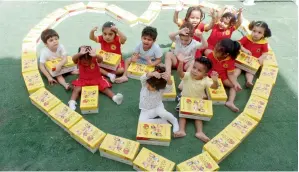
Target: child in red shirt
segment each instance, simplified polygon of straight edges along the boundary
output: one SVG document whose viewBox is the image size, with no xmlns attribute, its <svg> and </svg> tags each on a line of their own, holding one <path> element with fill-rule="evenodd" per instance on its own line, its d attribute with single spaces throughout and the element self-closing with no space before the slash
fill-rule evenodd
<svg viewBox="0 0 299 172">
<path fill-rule="evenodd" d="M 97 31 L 98 27 L 95 27 L 91 30 L 90 35 L 90 39 L 96 42 L 101 44 L 101 49 L 104 51 L 114 53 L 121 55 L 122 55 L 121 50 L 121 44 L 125 43 L 127 38 L 126 37 L 115 25 L 113 22 L 109 21 L 105 23 L 104 23 L 102 27 L 102 35 L 96 36 L 94 34 L 95 31 Z M 124 61 L 122 58 L 121 61 L 115 72 L 105 70 L 101 68 L 101 73 L 104 75 L 109 77 L 112 83 L 115 81 L 116 75 L 120 75 L 124 73 Z"/>
<path fill-rule="evenodd" d="M 247 35 L 245 36 L 240 40 L 239 41 L 241 45 L 241 50 L 249 55 L 253 56 L 257 58 L 262 66 L 265 55 L 268 53 L 268 43 L 266 39 L 265 38 L 271 37 L 271 31 L 266 23 L 262 21 L 253 21 L 249 24 L 249 28 L 252 32 L 251 35 Z M 252 87 L 254 83 L 252 83 L 254 75 L 248 72 L 247 71 L 245 75 L 246 77 L 246 87 Z M 237 68 L 236 67 L 235 74 L 238 77 L 241 73 L 241 69 Z"/>
<path fill-rule="evenodd" d="M 83 86 L 88 86 L 97 85 L 99 90 L 100 91 L 105 94 L 109 97 L 117 104 L 121 104 L 123 99 L 123 95 L 119 93 L 115 95 L 110 89 L 111 85 L 101 74 L 98 65 L 99 62 L 102 62 L 102 57 L 98 55 L 97 56 L 94 49 L 93 49 L 89 46 L 81 46 L 79 49 L 77 54 L 73 56 L 73 59 L 74 63 L 78 65 L 79 71 L 79 78 L 72 82 L 74 86 L 73 93 L 72 91 L 71 99 L 68 103 L 70 108 L 73 110 L 77 109 L 76 108 L 76 101 L 80 93 Z"/>
<path fill-rule="evenodd" d="M 239 53 L 241 47 L 239 43 L 237 41 L 233 41 L 227 38 L 222 40 L 218 43 L 216 45 L 213 52 L 212 52 L 206 57 L 212 61 L 212 68 L 209 73 L 210 76 L 212 72 L 212 71 L 216 71 L 218 74 L 224 85 L 225 86 L 230 88 L 229 92 L 229 96 L 228 101 L 224 104 L 228 107 L 234 112 L 238 112 L 240 110 L 235 106 L 234 102 L 236 94 L 236 92 L 241 90 L 242 89 L 240 85 L 237 80 L 237 78 L 234 74 L 235 66 L 235 59 Z"/>
</svg>

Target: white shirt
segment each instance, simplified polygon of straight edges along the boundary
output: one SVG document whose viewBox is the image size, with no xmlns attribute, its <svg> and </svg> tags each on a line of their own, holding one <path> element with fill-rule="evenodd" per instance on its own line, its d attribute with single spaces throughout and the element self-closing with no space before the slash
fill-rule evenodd
<svg viewBox="0 0 299 172">
<path fill-rule="evenodd" d="M 154 61 L 157 59 L 161 58 L 163 54 L 162 50 L 161 49 L 158 44 L 154 43 L 153 43 L 151 48 L 149 50 L 145 51 L 144 51 L 143 47 L 143 43 L 141 42 L 140 42 L 135 49 L 134 52 L 140 54 L 140 58 L 138 59 L 138 63 L 144 64 L 148 64 L 147 63 L 146 57 L 151 57 L 151 60 Z"/>
<path fill-rule="evenodd" d="M 148 78 L 145 73 L 144 75 L 142 75 L 140 79 L 141 81 L 142 87 L 140 93 L 139 109 L 145 110 L 149 110 L 155 108 L 161 104 L 162 103 L 163 93 L 166 92 L 170 92 L 172 89 L 172 85 L 166 85 L 165 89 L 161 89 L 158 91 L 152 91 L 148 90 L 146 85 L 146 81 Z"/>
<path fill-rule="evenodd" d="M 175 44 L 174 55 L 176 55 L 176 56 L 180 53 L 182 53 L 184 56 L 185 57 L 184 62 L 188 62 L 192 60 L 194 60 L 195 57 L 194 57 L 197 50 L 202 44 L 199 42 L 193 39 L 192 40 L 187 46 L 182 45 L 181 42 L 179 35 L 176 35 L 175 40 Z"/>
<path fill-rule="evenodd" d="M 44 63 L 49 60 L 54 60 L 52 59 L 60 58 L 67 55 L 67 53 L 63 45 L 61 44 L 59 44 L 56 52 L 53 52 L 47 47 L 42 48 L 40 54 L 40 63 Z"/>
</svg>

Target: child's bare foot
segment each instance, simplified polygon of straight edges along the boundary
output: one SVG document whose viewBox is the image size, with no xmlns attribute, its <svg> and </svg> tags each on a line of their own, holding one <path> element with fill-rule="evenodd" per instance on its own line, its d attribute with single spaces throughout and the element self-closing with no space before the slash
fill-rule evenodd
<svg viewBox="0 0 299 172">
<path fill-rule="evenodd" d="M 64 86 L 67 91 L 71 89 L 71 85 L 68 83 L 67 82 Z"/>
<path fill-rule="evenodd" d="M 239 112 L 239 108 L 235 106 L 235 104 L 231 102 L 227 102 L 224 104 L 234 112 Z"/>
<path fill-rule="evenodd" d="M 174 135 L 175 138 L 178 138 L 186 136 L 186 135 L 185 131 L 180 131 L 180 130 L 174 133 Z"/>
<path fill-rule="evenodd" d="M 128 81 L 128 77 L 126 76 L 122 76 L 120 77 L 115 79 L 115 83 L 123 83 Z"/>
<path fill-rule="evenodd" d="M 252 82 L 248 82 L 247 80 L 246 85 L 247 88 L 252 88 L 253 87 L 253 83 Z"/>
<path fill-rule="evenodd" d="M 206 136 L 203 132 L 199 132 L 195 134 L 196 137 L 206 143 L 206 142 L 210 141 L 210 138 Z"/>
</svg>

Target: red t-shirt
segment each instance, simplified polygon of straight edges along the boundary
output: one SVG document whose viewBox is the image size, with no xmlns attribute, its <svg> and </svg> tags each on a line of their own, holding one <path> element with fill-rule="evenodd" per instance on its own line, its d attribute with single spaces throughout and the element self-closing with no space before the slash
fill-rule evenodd
<svg viewBox="0 0 299 172">
<path fill-rule="evenodd" d="M 195 31 L 197 28 L 198 29 L 202 32 L 204 32 L 205 25 L 202 21 L 201 23 L 199 23 L 197 27 L 196 28 L 196 29 L 194 29 L 194 33 L 195 35 Z M 193 37 L 193 39 L 194 39 L 199 42 L 201 42 L 201 39 L 198 37 L 194 35 Z M 184 20 L 179 20 L 178 26 L 181 27 L 181 25 L 186 21 Z"/>
<path fill-rule="evenodd" d="M 101 49 L 107 52 L 109 52 L 119 54 L 121 55 L 121 47 L 120 38 L 117 34 L 115 37 L 113 41 L 114 42 L 108 43 L 104 40 L 102 35 L 100 35 L 97 40 L 101 45 Z"/>
<path fill-rule="evenodd" d="M 233 72 L 235 68 L 235 60 L 230 57 L 228 57 L 225 59 L 220 61 L 214 57 L 214 53 L 212 52 L 209 54 L 208 54 L 207 58 L 211 60 L 212 64 L 212 68 L 209 73 L 213 72 L 211 71 L 216 71 L 219 75 L 219 77 L 223 80 L 227 79 L 227 73 L 229 72 Z"/>
<path fill-rule="evenodd" d="M 209 47 L 214 48 L 217 43 L 223 39 L 227 38 L 231 38 L 233 31 L 235 31 L 237 28 L 235 26 L 225 29 L 220 29 L 219 24 L 215 24 L 212 29 L 212 31 L 207 41 L 209 46 Z"/>
<path fill-rule="evenodd" d="M 257 42 L 255 42 L 252 40 L 252 36 L 250 35 L 246 35 L 248 36 L 245 36 L 240 40 L 239 41 L 242 46 L 250 51 L 254 57 L 258 58 L 264 53 L 268 52 L 268 43 L 266 39 L 263 39 Z"/>
<path fill-rule="evenodd" d="M 92 57 L 91 64 L 89 66 L 85 66 L 80 63 L 80 59 L 78 62 L 79 74 L 79 81 L 80 79 L 87 80 L 91 80 L 99 78 L 103 77 L 102 76 L 99 69 L 96 57 Z"/>
</svg>

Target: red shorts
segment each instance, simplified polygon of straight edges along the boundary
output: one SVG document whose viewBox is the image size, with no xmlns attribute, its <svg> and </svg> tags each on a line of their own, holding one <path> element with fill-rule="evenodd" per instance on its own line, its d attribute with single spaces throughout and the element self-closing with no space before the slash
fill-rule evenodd
<svg viewBox="0 0 299 172">
<path fill-rule="evenodd" d="M 179 65 L 179 61 L 177 57 L 177 62 L 173 68 L 173 69 L 177 69 Z M 187 63 L 183 62 L 183 71 L 186 72 L 185 67 Z"/>
<path fill-rule="evenodd" d="M 100 91 L 102 91 L 106 89 L 106 88 L 110 88 L 112 85 L 102 76 L 99 78 L 91 80 L 79 79 L 74 80 L 72 83 L 74 86 L 80 86 L 78 87 L 89 86 L 98 85 L 99 92 Z"/>
<path fill-rule="evenodd" d="M 195 59 L 199 58 L 203 55 L 201 54 L 205 54 L 203 53 L 204 51 L 204 49 L 197 49 L 196 53 L 195 54 Z"/>
<path fill-rule="evenodd" d="M 116 69 L 117 71 L 119 68 L 123 68 L 124 70 L 125 66 L 125 62 L 122 58 L 119 64 Z M 105 69 L 107 72 L 115 74 L 116 72 L 116 71 L 108 69 Z"/>
</svg>

